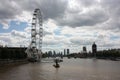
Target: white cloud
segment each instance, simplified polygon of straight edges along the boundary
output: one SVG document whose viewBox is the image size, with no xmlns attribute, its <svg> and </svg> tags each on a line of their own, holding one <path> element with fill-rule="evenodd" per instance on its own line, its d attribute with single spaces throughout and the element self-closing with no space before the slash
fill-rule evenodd
<svg viewBox="0 0 120 80">
<path fill-rule="evenodd" d="M 120 27 L 120 16 L 119 18 L 120 10 L 120 4 L 119 6 L 120 1 L 118 0 L 91 0 L 93 1 L 87 0 L 68 0 L 70 1 L 64 0 L 23 0 L 25 1 L 20 0 L 16 1 L 17 0 L 1 0 L 0 7 L 0 24 L 2 24 L 4 29 L 9 30 L 10 24 L 11 21 L 26 22 L 28 23 L 28 27 L 27 27 L 22 31 L 12 30 L 9 32 L 0 34 L 0 40 L 1 44 L 6 44 L 10 46 L 26 45 L 27 47 L 30 43 L 31 27 L 32 19 L 32 15 L 35 8 L 40 8 L 42 13 L 43 19 L 43 28 L 44 30 L 43 35 L 44 33 L 43 40 L 43 45 L 44 49 L 52 48 L 55 49 L 60 49 L 69 48 L 73 50 L 71 51 L 79 51 L 82 46 L 86 45 L 89 50 L 91 50 L 91 46 L 94 41 L 97 43 L 99 49 L 118 48 L 120 48 L 120 42 L 119 44 L 120 38 L 120 31 L 119 33 Z M 48 46 L 45 48 L 45 44 L 46 45 Z"/>
</svg>

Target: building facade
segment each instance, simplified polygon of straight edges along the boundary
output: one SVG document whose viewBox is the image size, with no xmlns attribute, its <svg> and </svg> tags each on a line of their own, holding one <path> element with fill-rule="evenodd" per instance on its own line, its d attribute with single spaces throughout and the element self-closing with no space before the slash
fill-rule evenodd
<svg viewBox="0 0 120 80">
<path fill-rule="evenodd" d="M 95 41 L 92 46 L 92 53 L 95 58 L 97 51 L 97 44 L 96 46 Z"/>
<path fill-rule="evenodd" d="M 64 48 L 64 56 L 66 56 L 66 50 Z"/>
<path fill-rule="evenodd" d="M 87 53 L 86 47 L 84 45 L 83 48 L 83 53 Z"/>
<path fill-rule="evenodd" d="M 70 51 L 71 50 L 67 49 L 67 55 L 69 55 Z"/>
</svg>

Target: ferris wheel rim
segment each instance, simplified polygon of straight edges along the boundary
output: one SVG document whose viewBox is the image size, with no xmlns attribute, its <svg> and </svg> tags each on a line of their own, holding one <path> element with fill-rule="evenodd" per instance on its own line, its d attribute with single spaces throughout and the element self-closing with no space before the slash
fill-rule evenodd
<svg viewBox="0 0 120 80">
<path fill-rule="evenodd" d="M 39 41 L 38 45 L 39 43 L 38 50 L 42 51 L 42 37 L 43 33 L 42 22 L 42 17 L 40 9 L 39 10 L 38 8 L 34 10 L 32 22 L 31 36 L 31 43 L 35 45 L 34 46 L 37 50 L 37 43 L 36 38 L 37 40 L 36 36 L 38 35 L 39 37 Z M 38 20 L 39 28 L 38 33 L 37 30 L 36 31 L 37 27 L 37 25 L 36 27 L 37 23 L 37 19 Z M 33 33 L 34 33 L 34 34 L 33 35 Z M 33 48 L 33 45 L 32 46 Z"/>
</svg>

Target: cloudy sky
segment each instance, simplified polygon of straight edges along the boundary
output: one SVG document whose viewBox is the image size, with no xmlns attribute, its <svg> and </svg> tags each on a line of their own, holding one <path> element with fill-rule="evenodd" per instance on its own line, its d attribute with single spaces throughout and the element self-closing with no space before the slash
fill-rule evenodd
<svg viewBox="0 0 120 80">
<path fill-rule="evenodd" d="M 40 8 L 42 14 L 43 20 L 43 28 L 44 30 L 43 35 L 44 33 L 43 40 L 43 51 L 50 50 L 62 51 L 64 48 L 70 48 L 71 52 L 75 52 L 82 51 L 82 46 L 86 46 L 88 51 L 90 50 L 91 52 L 91 46 L 95 41 L 98 47 L 98 50 L 108 49 L 115 48 L 120 48 L 120 0 L 0 0 L 0 43 L 1 45 L 14 46 L 26 46 L 26 47 L 30 44 L 31 36 L 31 27 L 32 15 L 35 8 Z"/>
</svg>

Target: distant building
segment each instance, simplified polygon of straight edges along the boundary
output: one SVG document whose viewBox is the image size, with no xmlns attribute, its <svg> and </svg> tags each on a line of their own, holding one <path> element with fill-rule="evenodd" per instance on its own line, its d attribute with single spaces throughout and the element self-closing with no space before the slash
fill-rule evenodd
<svg viewBox="0 0 120 80">
<path fill-rule="evenodd" d="M 48 57 L 52 57 L 52 51 L 48 51 Z"/>
<path fill-rule="evenodd" d="M 70 52 L 68 48 L 67 50 L 67 54 L 68 56 Z"/>
<path fill-rule="evenodd" d="M 66 50 L 64 48 L 64 56 L 66 56 Z"/>
<path fill-rule="evenodd" d="M 86 47 L 84 45 L 83 48 L 83 53 L 87 53 Z"/>
<path fill-rule="evenodd" d="M 95 41 L 92 46 L 92 52 L 93 56 L 96 56 L 97 50 L 97 44 L 96 46 Z"/>
<path fill-rule="evenodd" d="M 28 55 L 28 54 L 25 53 L 25 50 L 28 48 L 24 47 L 0 47 L 0 59 L 13 59 L 11 60 L 17 59 L 15 60 L 20 59 L 26 59 Z"/>
<path fill-rule="evenodd" d="M 56 57 L 56 53 L 57 52 L 53 51 L 53 55 L 51 56 Z"/>
<path fill-rule="evenodd" d="M 87 51 L 85 46 L 83 46 L 83 57 L 87 57 Z"/>
</svg>

